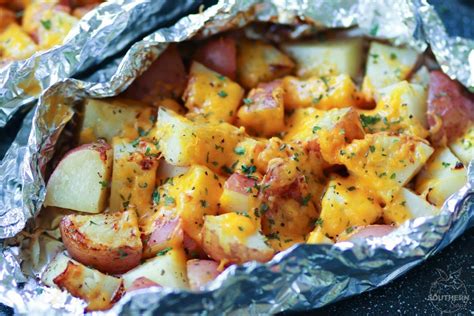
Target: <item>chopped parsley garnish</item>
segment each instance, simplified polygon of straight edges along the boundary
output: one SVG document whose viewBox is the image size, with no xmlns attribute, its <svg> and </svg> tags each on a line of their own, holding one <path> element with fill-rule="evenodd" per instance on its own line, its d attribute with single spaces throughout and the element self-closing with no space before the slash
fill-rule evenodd
<svg viewBox="0 0 474 316">
<path fill-rule="evenodd" d="M 315 221 L 315 225 L 317 226 L 321 226 L 322 228 L 323 223 L 323 219 L 319 218 Z"/>
<path fill-rule="evenodd" d="M 241 168 L 244 173 L 248 175 L 252 174 L 256 172 L 256 167 L 255 165 L 245 166 L 247 165 L 242 165 Z"/>
<path fill-rule="evenodd" d="M 253 103 L 253 99 L 249 98 L 244 98 L 243 101 L 245 105 L 249 105 Z"/>
<path fill-rule="evenodd" d="M 371 153 L 375 152 L 376 149 L 375 146 L 371 145 L 370 144 L 369 149 Z"/>
<path fill-rule="evenodd" d="M 444 162 L 442 162 L 442 166 L 445 168 L 449 167 L 450 165 L 450 163 Z"/>
<path fill-rule="evenodd" d="M 159 204 L 160 200 L 160 196 L 158 191 L 156 190 L 155 190 L 152 195 L 152 199 L 155 204 Z"/>
<path fill-rule="evenodd" d="M 165 198 L 165 205 L 170 205 L 175 204 L 175 199 L 173 197 L 167 196 Z"/>
<path fill-rule="evenodd" d="M 101 184 L 102 189 L 104 189 L 108 187 L 108 182 L 106 181 L 99 181 L 100 186 Z"/>
<path fill-rule="evenodd" d="M 373 125 L 380 121 L 381 119 L 382 118 L 378 115 L 375 115 L 373 116 L 361 114 L 360 117 L 360 118 L 362 125 L 364 128 L 370 126 L 368 125 Z"/>
<path fill-rule="evenodd" d="M 228 95 L 225 91 L 221 90 L 218 92 L 218 95 L 223 98 L 227 97 Z"/>
<path fill-rule="evenodd" d="M 157 253 L 156 256 L 162 256 L 166 254 L 171 250 L 172 250 L 172 247 L 167 247 Z"/>
<path fill-rule="evenodd" d="M 241 147 L 235 147 L 234 150 L 235 154 L 240 155 L 244 155 L 245 153 L 245 148 Z"/>
<path fill-rule="evenodd" d="M 311 194 L 307 194 L 306 196 L 302 198 L 301 203 L 301 205 L 305 206 L 309 204 L 308 203 L 311 199 L 312 195 Z"/>
<path fill-rule="evenodd" d="M 321 127 L 317 126 L 315 126 L 312 128 L 312 132 L 315 133 L 319 130 L 321 130 Z"/>
<path fill-rule="evenodd" d="M 52 25 L 51 21 L 49 20 L 40 20 L 40 22 L 42 25 L 46 30 L 50 30 Z"/>
</svg>

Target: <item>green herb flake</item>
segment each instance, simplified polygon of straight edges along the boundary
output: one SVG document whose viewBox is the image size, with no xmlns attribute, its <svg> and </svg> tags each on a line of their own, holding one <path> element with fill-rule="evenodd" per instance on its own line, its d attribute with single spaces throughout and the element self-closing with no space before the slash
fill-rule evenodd
<svg viewBox="0 0 474 316">
<path fill-rule="evenodd" d="M 127 257 L 128 255 L 129 254 L 122 249 L 120 249 L 118 250 L 119 258 L 122 259 L 123 259 Z"/>
<path fill-rule="evenodd" d="M 42 25 L 46 30 L 50 30 L 52 25 L 51 21 L 49 20 L 40 20 L 40 22 Z"/>
<path fill-rule="evenodd" d="M 108 187 L 108 181 L 99 181 L 99 185 L 100 184 L 102 189 L 104 189 Z"/>
<path fill-rule="evenodd" d="M 313 134 L 317 132 L 319 130 L 321 130 L 321 127 L 317 126 L 314 126 L 312 129 Z"/>
<path fill-rule="evenodd" d="M 175 204 L 175 199 L 173 197 L 167 196 L 165 198 L 165 205 L 171 205 Z"/>
<path fill-rule="evenodd" d="M 156 190 L 155 190 L 152 195 L 152 199 L 155 205 L 156 203 L 156 205 L 159 204 L 160 200 L 160 196 L 158 191 Z"/>
<path fill-rule="evenodd" d="M 219 96 L 223 98 L 227 97 L 228 95 L 224 90 L 220 90 L 218 93 Z"/>
<path fill-rule="evenodd" d="M 166 248 L 165 248 L 157 253 L 156 256 L 163 256 L 167 254 L 168 252 L 172 250 L 172 247 L 168 247 Z"/>
<path fill-rule="evenodd" d="M 368 127 L 369 125 L 373 125 L 375 124 L 381 120 L 381 118 L 379 115 L 375 115 L 373 116 L 361 114 L 360 117 L 361 123 L 364 128 Z"/>
<path fill-rule="evenodd" d="M 442 162 L 442 166 L 445 168 L 449 167 L 450 165 L 450 163 L 444 162 Z"/>
<path fill-rule="evenodd" d="M 242 165 L 241 168 L 244 173 L 248 175 L 252 174 L 256 172 L 256 167 L 255 165 L 245 166 L 247 165 Z"/>
<path fill-rule="evenodd" d="M 307 206 L 309 201 L 310 201 L 312 196 L 311 194 L 307 194 L 306 196 L 302 198 L 301 203 L 302 204 L 300 205 Z"/>
<path fill-rule="evenodd" d="M 378 32 L 379 26 L 380 25 L 376 24 L 370 29 L 369 34 L 370 35 L 373 37 L 375 37 L 376 36 Z"/>
<path fill-rule="evenodd" d="M 376 149 L 375 146 L 371 145 L 369 147 L 370 152 L 373 153 L 374 153 Z"/>
<path fill-rule="evenodd" d="M 245 153 L 245 148 L 241 147 L 235 147 L 234 149 L 234 153 L 238 155 L 244 155 Z"/>
<path fill-rule="evenodd" d="M 321 226 L 321 228 L 323 224 L 323 220 L 322 218 L 318 218 L 315 222 L 315 226 Z"/>
<path fill-rule="evenodd" d="M 244 98 L 243 101 L 245 105 L 249 105 L 253 103 L 253 99 L 249 98 Z"/>
</svg>

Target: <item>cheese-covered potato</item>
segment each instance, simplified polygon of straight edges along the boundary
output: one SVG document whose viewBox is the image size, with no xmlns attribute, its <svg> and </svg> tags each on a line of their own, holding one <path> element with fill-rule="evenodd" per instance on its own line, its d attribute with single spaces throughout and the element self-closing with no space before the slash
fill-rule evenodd
<svg viewBox="0 0 474 316">
<path fill-rule="evenodd" d="M 282 82 L 279 80 L 274 82 L 260 84 L 249 92 L 248 96 L 244 100 L 244 104 L 239 110 L 237 115 L 238 119 L 238 124 L 243 126 L 253 133 L 262 136 L 271 136 L 284 130 L 284 119 L 283 88 Z"/>
<path fill-rule="evenodd" d="M 368 100 L 375 98 L 377 101 L 380 95 L 380 89 L 401 81 L 406 80 L 408 76 L 414 67 L 418 58 L 417 52 L 409 48 L 399 48 L 383 44 L 376 42 L 372 42 L 369 49 L 365 75 L 362 90 Z"/>
<path fill-rule="evenodd" d="M 109 209 L 112 212 L 125 210 L 129 208 L 133 208 L 141 215 L 152 206 L 152 196 L 155 188 L 158 163 L 158 144 L 156 140 L 154 143 L 136 139 L 132 140 L 125 138 L 114 137 L 113 142 L 113 168 L 111 182 L 111 191 Z"/>
<path fill-rule="evenodd" d="M 253 220 L 243 215 L 232 212 L 216 216 L 206 216 L 202 230 L 202 239 L 203 247 L 207 254 L 216 261 L 220 261 L 236 263 L 242 263 L 253 260 L 265 262 L 271 259 L 275 251 L 267 245 L 265 236 L 259 231 L 257 226 Z"/>
<path fill-rule="evenodd" d="M 254 88 L 258 83 L 271 81 L 277 78 L 281 77 L 290 73 L 294 67 L 294 64 L 292 60 L 272 45 L 259 41 L 242 40 L 238 42 L 237 49 L 237 75 L 238 81 L 246 88 Z"/>
<path fill-rule="evenodd" d="M 195 164 L 199 164 L 204 165 L 217 172 L 221 172 L 230 168 L 235 161 L 234 156 L 231 154 L 238 143 L 245 138 L 245 134 L 243 130 L 226 123 L 215 123 L 198 121 L 194 122 L 169 110 L 160 107 L 158 114 L 158 119 L 153 136 L 158 139 L 161 153 L 168 163 L 179 166 L 189 166 Z"/>
<path fill-rule="evenodd" d="M 323 77 L 310 77 L 306 79 L 299 79 L 296 77 L 288 76 L 283 79 L 284 97 L 284 102 L 285 108 L 289 110 L 313 106 L 319 109 L 327 110 L 332 108 L 355 107 L 363 105 L 364 100 L 351 78 L 346 74 L 340 74 L 342 75 Z"/>
<path fill-rule="evenodd" d="M 465 166 L 469 165 L 470 161 L 474 160 L 474 123 L 469 127 L 468 127 L 465 133 L 461 136 L 450 143 L 449 146 L 452 151 L 461 161 Z"/>
<path fill-rule="evenodd" d="M 185 101 L 185 106 L 192 112 L 202 114 L 206 119 L 220 121 L 231 122 L 234 117 L 243 97 L 244 91 L 239 85 L 228 78 L 194 61 L 191 67 L 189 80 L 185 91 L 183 97 Z"/>
<path fill-rule="evenodd" d="M 427 94 L 426 89 L 417 84 L 413 84 L 403 81 L 379 90 L 380 94 L 380 98 L 375 109 L 368 111 L 361 111 L 361 121 L 366 132 L 371 133 L 385 131 L 389 131 L 395 133 L 404 133 L 424 138 L 428 136 L 426 112 L 427 110 Z"/>
<path fill-rule="evenodd" d="M 10 23 L 7 28 L 0 33 L 0 50 L 2 58 L 8 60 L 25 59 L 29 57 L 34 54 L 37 50 L 37 45 L 19 25 L 15 23 Z"/>
<path fill-rule="evenodd" d="M 365 226 L 373 223 L 382 216 L 382 208 L 379 203 L 377 196 L 369 187 L 361 185 L 356 177 L 352 176 L 346 179 L 338 177 L 330 181 L 321 202 L 321 213 L 319 218 L 316 222 L 317 226 L 321 226 L 322 232 L 333 238 L 344 232 L 346 229 L 350 229 L 354 226 Z"/>
<path fill-rule="evenodd" d="M 363 40 L 358 37 L 353 39 L 335 39 L 324 41 L 306 41 L 283 44 L 282 49 L 296 61 L 297 69 L 297 76 L 307 78 L 313 76 L 332 76 L 342 74 L 346 74 L 353 78 L 357 77 L 362 63 Z"/>
<path fill-rule="evenodd" d="M 340 163 L 345 165 L 350 173 L 358 178 L 361 183 L 376 190 L 378 194 L 384 202 L 390 201 L 395 193 L 403 186 L 407 184 L 413 177 L 423 166 L 434 151 L 425 141 L 419 138 L 405 135 L 394 136 L 387 133 L 378 133 L 374 134 L 366 134 L 365 139 L 355 140 L 339 152 L 336 159 Z"/>
</svg>

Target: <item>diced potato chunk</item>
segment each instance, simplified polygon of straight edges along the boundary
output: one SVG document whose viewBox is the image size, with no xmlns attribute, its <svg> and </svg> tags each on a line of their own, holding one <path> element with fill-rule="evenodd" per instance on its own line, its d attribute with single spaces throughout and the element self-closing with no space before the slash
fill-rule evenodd
<svg viewBox="0 0 474 316">
<path fill-rule="evenodd" d="M 360 70 L 362 59 L 362 39 L 339 39 L 324 41 L 305 41 L 301 42 L 284 44 L 282 49 L 291 56 L 296 61 L 297 67 L 297 76 L 306 78 L 313 76 L 328 76 L 342 74 L 346 74 L 354 78 L 357 76 Z"/>
<path fill-rule="evenodd" d="M 222 193 L 223 181 L 217 174 L 205 167 L 197 165 L 193 165 L 186 173 L 166 182 L 159 190 L 160 197 L 159 206 L 167 210 L 174 209 L 176 214 L 181 218 L 183 230 L 192 238 L 199 243 L 201 239 L 200 234 L 205 215 L 212 215 L 217 214 L 219 199 Z"/>
<path fill-rule="evenodd" d="M 224 189 L 222 194 L 220 197 L 220 207 L 223 212 L 229 212 L 246 213 L 251 215 L 253 214 L 252 210 L 259 206 L 259 202 L 257 196 L 258 192 L 257 187 L 258 181 L 252 176 L 245 176 L 234 172 L 226 181 L 224 185 Z"/>
<path fill-rule="evenodd" d="M 294 64 L 292 60 L 272 45 L 259 41 L 242 40 L 238 43 L 237 62 L 237 73 L 238 81 L 246 88 L 254 88 L 258 83 L 271 81 L 277 78 L 281 77 L 290 73 L 294 67 Z"/>
<path fill-rule="evenodd" d="M 360 140 L 355 140 L 338 153 L 335 160 L 346 166 L 350 174 L 355 176 L 366 186 L 375 189 L 385 203 L 389 202 L 400 188 L 409 182 L 412 177 L 417 173 L 429 158 L 433 152 L 433 148 L 419 138 L 405 135 L 393 136 L 387 133 L 377 133 L 375 134 L 366 134 L 365 138 Z"/>
<path fill-rule="evenodd" d="M 37 47 L 35 43 L 23 29 L 16 23 L 12 23 L 2 32 L 0 34 L 0 51 L 2 59 L 8 59 L 12 60 L 23 59 L 29 58 L 31 56 L 37 51 Z"/>
<path fill-rule="evenodd" d="M 320 225 L 318 225 L 309 235 L 306 241 L 306 243 L 311 244 L 333 244 L 334 242 L 323 233 Z"/>
<path fill-rule="evenodd" d="M 413 75 L 410 79 L 410 82 L 421 86 L 426 89 L 428 88 L 430 80 L 429 72 L 426 66 L 421 66 Z"/>
<path fill-rule="evenodd" d="M 49 286 L 67 290 L 72 296 L 80 298 L 87 301 L 87 311 L 101 310 L 105 310 L 111 307 L 113 303 L 121 297 L 123 289 L 122 279 L 107 275 L 83 265 L 78 262 L 67 257 L 64 253 L 59 253 L 50 263 L 41 277 L 42 281 Z"/>
<path fill-rule="evenodd" d="M 72 16 L 65 12 L 58 10 L 48 10 L 43 13 L 41 21 L 42 22 L 37 31 L 38 40 L 40 48 L 44 49 L 48 49 L 56 45 L 60 45 L 73 27 L 78 23 L 78 19 Z"/>
<path fill-rule="evenodd" d="M 368 100 L 373 98 L 378 99 L 381 89 L 397 82 L 406 80 L 416 63 L 418 56 L 417 52 L 409 48 L 399 48 L 383 44 L 376 42 L 372 42 L 370 46 L 366 68 L 366 74 L 364 80 L 362 90 Z"/>
<path fill-rule="evenodd" d="M 447 198 L 459 190 L 467 181 L 467 173 L 462 163 L 452 153 L 448 147 L 437 150 L 420 173 L 417 179 L 416 186 L 416 191 L 420 194 L 425 195 L 428 201 L 437 206 L 441 207 Z"/>
<path fill-rule="evenodd" d="M 398 194 L 396 194 L 394 198 L 383 210 L 383 216 L 385 223 L 389 224 L 393 223 L 399 225 L 405 221 L 413 218 L 436 215 L 439 213 L 439 209 L 424 199 L 423 197 L 416 194 L 410 190 L 402 187 Z"/>
<path fill-rule="evenodd" d="M 356 107 L 362 104 L 363 99 L 350 77 L 346 73 L 341 75 L 326 77 L 311 77 L 307 79 L 299 79 L 292 76 L 288 76 L 283 79 L 284 95 L 284 102 L 285 108 L 290 110 L 300 108 L 313 106 L 320 109 L 327 110 L 333 108 Z"/>
<path fill-rule="evenodd" d="M 105 138 L 110 144 L 114 136 L 122 136 L 131 138 L 135 138 L 139 136 L 143 136 L 153 126 L 156 116 L 156 109 L 147 106 L 137 101 L 118 99 L 104 101 L 95 99 L 87 99 L 85 103 L 84 116 L 80 133 L 80 143 L 85 143 L 94 141 L 99 138 Z"/>
<path fill-rule="evenodd" d="M 382 208 L 378 202 L 376 194 L 369 189 L 361 185 L 357 178 L 352 176 L 348 178 L 337 177 L 329 182 L 326 192 L 323 197 L 320 217 L 316 223 L 322 228 L 322 232 L 331 237 L 336 237 L 347 229 L 356 226 L 365 226 L 374 223 L 382 214 Z"/>
<path fill-rule="evenodd" d="M 449 144 L 449 146 L 452 151 L 462 162 L 466 166 L 468 166 L 470 162 L 474 159 L 474 124 L 468 128 L 465 134 Z"/>
<path fill-rule="evenodd" d="M 364 111 L 361 115 L 361 120 L 364 127 L 367 132 L 371 133 L 383 131 L 390 131 L 396 133 L 404 133 L 424 138 L 428 136 L 426 117 L 427 103 L 427 91 L 421 86 L 417 84 L 411 84 L 405 81 L 403 81 L 379 90 L 380 91 L 380 98 L 375 109 L 370 111 Z"/>
<path fill-rule="evenodd" d="M 206 216 L 202 231 L 203 247 L 207 254 L 215 260 L 220 261 L 224 260 L 225 262 L 242 263 L 253 260 L 264 262 L 270 260 L 275 252 L 266 243 L 266 239 L 258 230 L 256 223 L 251 219 L 243 215 L 232 212 L 216 216 Z"/>
<path fill-rule="evenodd" d="M 147 261 L 141 265 L 123 275 L 124 285 L 126 290 L 130 288 L 137 279 L 144 277 L 157 284 L 163 287 L 167 287 L 175 289 L 189 289 L 186 270 L 186 261 L 187 259 L 184 251 L 180 248 L 168 248 L 157 254 L 157 256 Z"/>
<path fill-rule="evenodd" d="M 142 214 L 152 206 L 152 195 L 155 187 L 158 162 L 158 155 L 157 146 L 149 142 L 136 140 L 132 141 L 126 138 L 115 137 L 113 140 L 113 147 L 114 155 L 111 185 L 110 208 L 112 212 L 125 210 L 131 207 L 137 210 L 138 214 Z"/>
<path fill-rule="evenodd" d="M 278 80 L 270 83 L 264 83 L 260 84 L 255 88 L 251 90 L 247 98 L 244 100 L 246 104 L 241 107 L 238 112 L 238 124 L 242 125 L 258 135 L 266 136 L 270 136 L 282 131 L 284 128 L 284 115 L 283 92 L 282 82 Z"/>
<path fill-rule="evenodd" d="M 231 122 L 235 115 L 244 93 L 244 90 L 236 83 L 224 76 L 207 68 L 198 62 L 193 62 L 190 72 L 190 77 L 185 91 L 183 97 L 185 101 L 185 105 L 190 111 L 201 114 L 207 119 L 211 120 Z"/>
<path fill-rule="evenodd" d="M 178 166 L 190 166 L 196 164 L 204 165 L 217 172 L 221 172 L 225 169 L 230 167 L 235 161 L 233 155 L 229 155 L 234 149 L 239 142 L 245 138 L 245 134 L 243 130 L 226 123 L 213 123 L 193 122 L 169 110 L 160 108 L 158 114 L 158 120 L 155 133 L 154 134 L 159 141 L 161 153 L 168 163 Z"/>
</svg>

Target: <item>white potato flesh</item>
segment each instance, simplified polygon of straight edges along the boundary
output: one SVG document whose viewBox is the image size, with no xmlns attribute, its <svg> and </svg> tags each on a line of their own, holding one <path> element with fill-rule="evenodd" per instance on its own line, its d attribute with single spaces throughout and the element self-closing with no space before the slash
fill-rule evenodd
<svg viewBox="0 0 474 316">
<path fill-rule="evenodd" d="M 168 287 L 176 289 L 189 289 L 186 268 L 186 256 L 183 249 L 177 248 L 168 248 L 156 254 L 158 255 L 134 269 L 122 275 L 124 282 L 125 289 L 130 288 L 135 280 L 144 277 L 163 287 Z"/>
<path fill-rule="evenodd" d="M 372 42 L 369 49 L 365 76 L 362 89 L 368 99 L 374 98 L 378 100 L 380 89 L 401 81 L 406 80 L 415 65 L 418 58 L 418 53 L 412 49 L 406 48 L 399 48 L 383 44 L 376 42 Z"/>
<path fill-rule="evenodd" d="M 464 135 L 452 142 L 449 146 L 453 153 L 462 161 L 465 166 L 468 166 L 470 162 L 474 159 L 474 126 L 470 126 L 467 130 Z"/>
<path fill-rule="evenodd" d="M 96 143 L 81 146 L 72 150 L 64 156 L 52 174 L 47 185 L 47 191 L 44 205 L 64 208 L 89 213 L 99 213 L 103 211 L 105 207 L 108 192 L 107 187 L 110 180 L 112 165 L 112 153 L 109 145 L 102 143 Z"/>
<path fill-rule="evenodd" d="M 339 39 L 324 41 L 308 41 L 284 44 L 281 48 L 296 61 L 297 67 L 297 75 L 304 78 L 312 76 L 325 76 L 343 74 L 347 74 L 354 78 L 357 76 L 360 70 L 362 59 L 362 39 L 358 38 L 352 39 Z"/>
<path fill-rule="evenodd" d="M 460 189 L 467 182 L 467 172 L 463 165 L 448 147 L 437 150 L 433 156 L 419 175 L 416 182 L 416 190 L 419 194 L 426 195 L 426 198 L 432 203 L 439 207 L 441 207 L 445 200 Z"/>
</svg>

